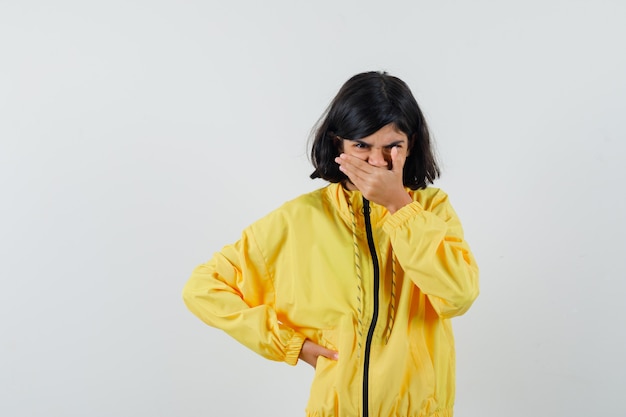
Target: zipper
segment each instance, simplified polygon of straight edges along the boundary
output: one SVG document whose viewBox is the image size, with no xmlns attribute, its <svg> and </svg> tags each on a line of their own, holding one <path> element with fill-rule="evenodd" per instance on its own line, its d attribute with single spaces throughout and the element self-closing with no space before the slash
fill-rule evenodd
<svg viewBox="0 0 626 417">
<path fill-rule="evenodd" d="M 377 255 L 373 237 L 370 213 L 370 202 L 363 196 L 363 207 L 366 231 L 368 244 L 373 264 L 374 280 L 374 304 L 372 320 L 369 327 L 365 345 L 363 379 L 363 417 L 369 417 L 369 400 L 368 396 L 369 390 L 369 368 L 371 348 L 374 332 L 378 318 L 379 310 L 379 289 L 380 273 Z"/>
</svg>

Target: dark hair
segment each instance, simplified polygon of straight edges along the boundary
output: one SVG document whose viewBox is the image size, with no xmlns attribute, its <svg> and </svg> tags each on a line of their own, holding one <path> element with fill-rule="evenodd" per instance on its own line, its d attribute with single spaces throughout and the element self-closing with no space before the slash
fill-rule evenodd
<svg viewBox="0 0 626 417">
<path fill-rule="evenodd" d="M 343 85 L 314 128 L 311 152 L 311 161 L 315 169 L 310 177 L 323 179 L 335 183 L 347 181 L 346 175 L 340 171 L 334 159 L 339 153 L 337 138 L 359 139 L 370 135 L 389 124 L 393 124 L 395 128 L 407 135 L 409 152 L 403 170 L 403 182 L 405 186 L 414 189 L 424 188 L 438 178 L 440 173 L 431 144 L 430 134 L 424 117 L 409 87 L 401 80 L 384 72 L 365 72 L 352 77 Z"/>
</svg>

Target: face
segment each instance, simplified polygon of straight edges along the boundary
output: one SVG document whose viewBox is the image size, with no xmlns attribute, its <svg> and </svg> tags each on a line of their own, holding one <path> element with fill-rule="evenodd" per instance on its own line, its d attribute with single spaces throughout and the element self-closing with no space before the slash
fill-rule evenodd
<svg viewBox="0 0 626 417">
<path fill-rule="evenodd" d="M 372 166 L 392 168 L 391 157 L 391 151 L 393 147 L 397 147 L 398 152 L 398 156 L 408 156 L 409 150 L 408 148 L 409 144 L 406 134 L 400 131 L 392 124 L 388 124 L 383 127 L 371 135 L 360 139 L 348 139 L 342 138 L 340 146 L 340 151 L 358 158 L 367 162 Z"/>
</svg>

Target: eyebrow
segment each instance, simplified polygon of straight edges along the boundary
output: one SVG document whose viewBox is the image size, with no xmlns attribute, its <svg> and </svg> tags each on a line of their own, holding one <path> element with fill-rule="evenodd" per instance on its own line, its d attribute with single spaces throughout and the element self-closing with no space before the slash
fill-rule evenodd
<svg viewBox="0 0 626 417">
<path fill-rule="evenodd" d="M 383 146 L 383 147 L 388 148 L 403 144 L 407 142 L 405 139 L 399 139 L 388 144 Z M 373 146 L 371 144 L 367 142 L 360 139 L 351 139 L 352 142 L 356 142 L 364 145 L 371 146 Z"/>
</svg>

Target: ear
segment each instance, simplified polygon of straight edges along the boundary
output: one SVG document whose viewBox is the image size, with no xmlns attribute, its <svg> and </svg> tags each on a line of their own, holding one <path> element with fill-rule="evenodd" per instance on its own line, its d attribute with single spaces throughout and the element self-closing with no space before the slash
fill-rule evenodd
<svg viewBox="0 0 626 417">
<path fill-rule="evenodd" d="M 332 134 L 333 139 L 332 140 L 338 155 L 343 152 L 343 140 L 339 137 L 336 135 Z"/>
</svg>

